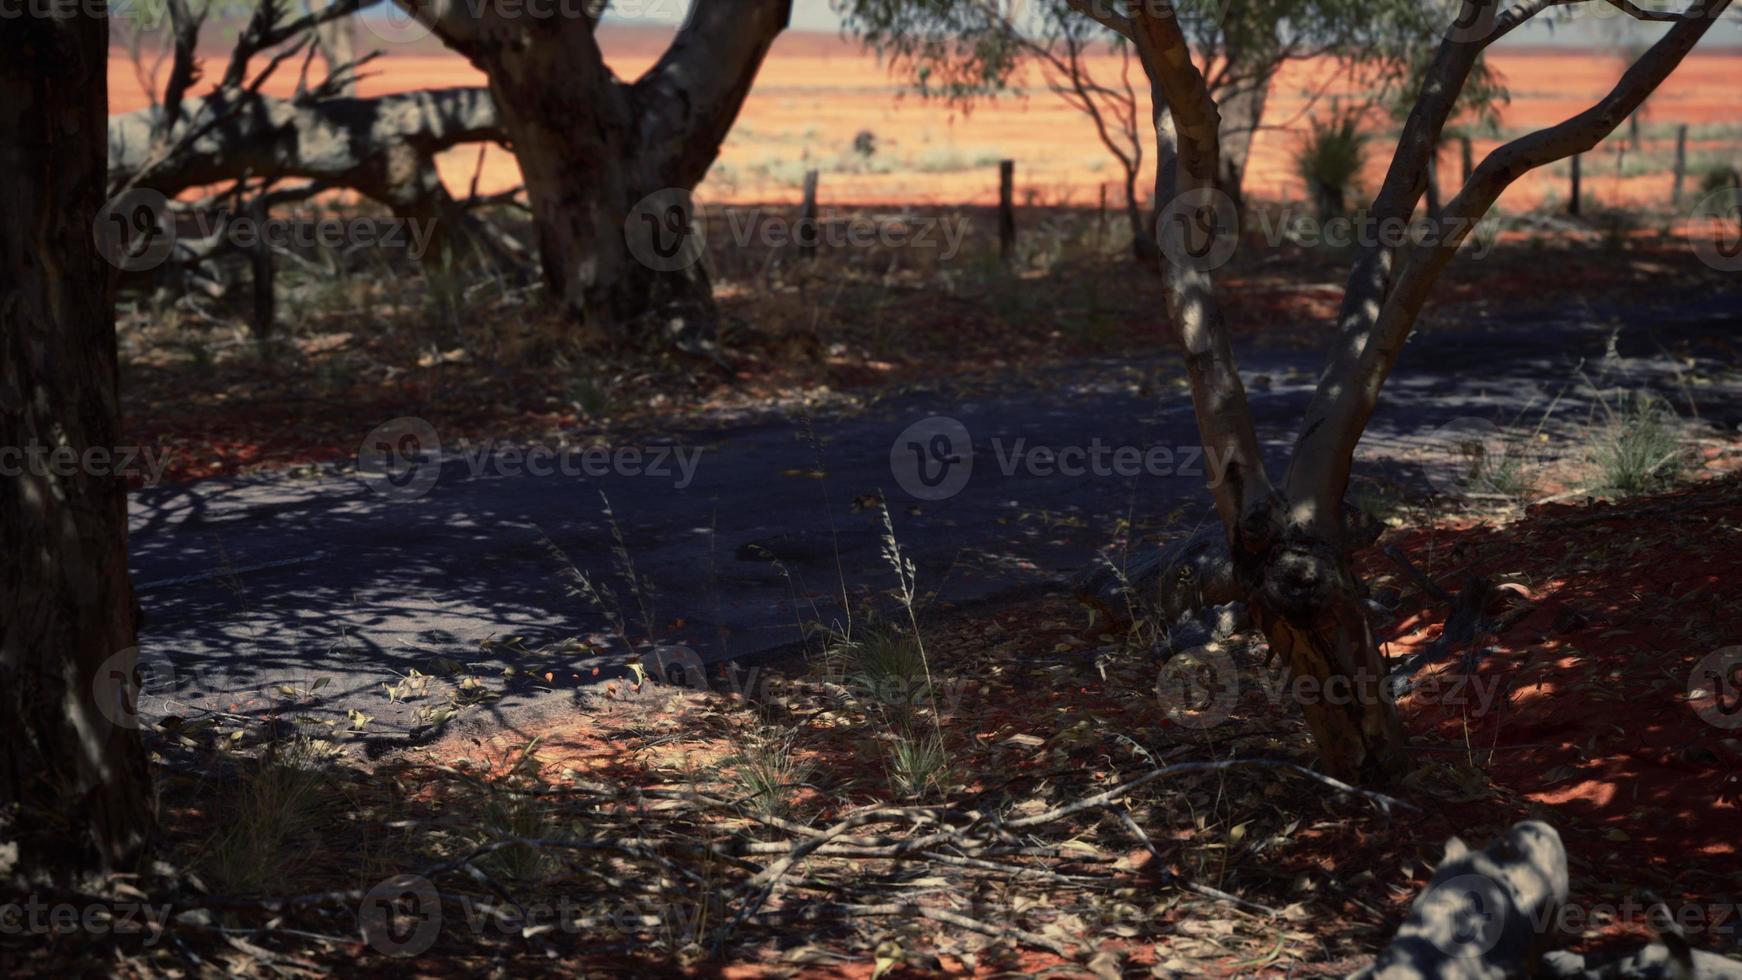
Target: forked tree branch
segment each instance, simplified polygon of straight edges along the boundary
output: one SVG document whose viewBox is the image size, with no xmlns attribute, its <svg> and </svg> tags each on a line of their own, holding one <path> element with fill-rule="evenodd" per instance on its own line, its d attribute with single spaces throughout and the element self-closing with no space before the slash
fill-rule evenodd
<svg viewBox="0 0 1742 980">
<path fill-rule="evenodd" d="M 1700 12 L 1671 16 L 1674 25 L 1640 57 L 1604 97 L 1582 112 L 1555 125 L 1520 137 L 1492 151 L 1473 172 L 1465 186 L 1448 202 L 1432 237 L 1410 248 L 1378 320 L 1376 338 L 1351 386 L 1363 424 L 1373 409 L 1378 393 L 1435 281 L 1473 229 L 1511 183 L 1530 171 L 1591 150 L 1612 133 L 1670 76 L 1729 5 L 1731 0 L 1714 0 Z M 1359 432 L 1344 439 L 1351 454 Z"/>
<path fill-rule="evenodd" d="M 1510 184 L 1528 171 L 1590 149 L 1608 135 L 1664 81 L 1729 5 L 1730 0 L 1717 0 L 1671 17 L 1675 25 L 1639 59 L 1605 97 L 1587 110 L 1559 124 L 1514 140 L 1490 154 L 1445 209 L 1430 240 L 1412 246 L 1394 278 L 1378 285 L 1360 278 L 1361 265 L 1352 276 L 1343 306 L 1344 330 L 1297 441 L 1288 484 L 1289 500 L 1312 500 L 1319 510 L 1343 497 L 1356 444 L 1376 403 L 1379 392 L 1435 280 L 1473 228 Z M 1447 76 L 1462 63 L 1448 40 L 1428 77 L 1411 122 L 1446 94 Z M 1407 128 L 1387 178 L 1387 189 L 1419 176 Z M 1532 1 L 1507 12 L 1480 45 L 1485 46 L 1535 12 L 1556 4 Z M 1373 217 L 1393 221 L 1409 218 L 1420 191 L 1387 201 L 1383 191 Z M 1377 256 L 1388 271 L 1393 250 L 1374 244 L 1362 262 Z"/>
<path fill-rule="evenodd" d="M 1336 456 L 1350 429 L 1358 435 L 1365 420 L 1350 382 L 1358 373 L 1392 283 L 1396 247 L 1379 236 L 1363 244 L 1347 278 L 1338 317 L 1339 333 L 1295 443 L 1284 483 L 1284 495 L 1299 508 L 1294 517 L 1307 529 L 1330 537 L 1338 533 L 1336 514 L 1344 493 L 1351 455 Z M 1499 0 L 1464 0 L 1454 23 L 1472 26 L 1492 17 L 1490 32 L 1479 38 L 1449 29 L 1430 63 L 1415 104 L 1404 125 L 1383 183 L 1369 210 L 1370 228 L 1405 223 L 1413 214 L 1426 188 L 1428 165 L 1479 56 L 1486 47 L 1536 13 L 1554 4 L 1553 0 L 1529 0 L 1502 13 L 1495 13 Z"/>
</svg>

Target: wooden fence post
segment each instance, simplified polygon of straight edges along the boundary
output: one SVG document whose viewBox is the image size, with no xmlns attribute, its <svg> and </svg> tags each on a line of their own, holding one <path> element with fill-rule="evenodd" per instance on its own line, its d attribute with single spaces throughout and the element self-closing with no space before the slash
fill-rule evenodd
<svg viewBox="0 0 1742 980">
<path fill-rule="evenodd" d="M 819 237 L 817 195 L 819 172 L 813 169 L 805 173 L 803 187 L 803 200 L 799 216 L 797 231 L 801 257 L 807 259 L 816 258 Z"/>
<path fill-rule="evenodd" d="M 1000 181 L 999 220 L 1000 252 L 1001 258 L 1008 260 L 1014 252 L 1016 233 L 1014 211 L 1014 160 L 1002 160 L 999 165 Z"/>
<path fill-rule="evenodd" d="M 1672 197 L 1672 204 L 1679 207 L 1682 201 L 1683 189 L 1686 171 L 1686 143 L 1688 132 L 1688 127 L 1685 123 L 1678 127 L 1674 160 L 1674 175 Z"/>
<path fill-rule="evenodd" d="M 1568 205 L 1568 214 L 1572 216 L 1578 216 L 1580 212 L 1581 184 L 1581 154 L 1575 154 L 1570 158 L 1571 178 L 1571 195 Z"/>
</svg>

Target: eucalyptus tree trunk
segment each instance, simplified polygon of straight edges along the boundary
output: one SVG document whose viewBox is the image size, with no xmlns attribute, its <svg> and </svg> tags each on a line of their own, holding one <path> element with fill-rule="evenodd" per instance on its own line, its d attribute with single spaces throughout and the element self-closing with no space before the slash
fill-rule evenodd
<svg viewBox="0 0 1742 980">
<path fill-rule="evenodd" d="M 316 46 L 330 75 L 351 65 L 356 60 L 355 47 L 356 23 L 349 17 L 342 17 L 319 24 L 316 28 Z M 357 95 L 355 78 L 346 78 L 337 88 L 337 94 L 348 97 Z M 309 6 L 312 11 L 323 10 L 333 5 L 333 0 L 310 0 Z"/>
<path fill-rule="evenodd" d="M 1245 595 L 1254 620 L 1296 679 L 1311 678 L 1317 694 L 1299 705 L 1316 742 L 1321 766 L 1332 775 L 1367 781 L 1385 780 L 1405 762 L 1405 741 L 1352 568 L 1343 503 L 1355 450 L 1384 383 L 1436 279 L 1473 227 L 1510 183 L 1530 170 L 1590 149 L 1620 124 L 1669 75 L 1729 5 L 1729 0 L 1690 6 L 1606 95 L 1581 114 L 1503 145 L 1489 156 L 1442 209 L 1431 244 L 1407 249 L 1386 245 L 1384 234 L 1359 253 L 1348 276 L 1331 356 L 1301 425 L 1282 484 L 1269 479 L 1211 274 L 1239 246 L 1233 202 L 1218 188 L 1222 134 L 1220 113 L 1176 19 L 1135 4 L 1129 20 L 1102 21 L 1133 38 L 1157 92 L 1158 203 L 1166 305 L 1185 357 L 1199 431 L 1207 456 L 1227 461 L 1225 474 L 1213 487 L 1217 512 L 1228 533 L 1236 589 Z M 1457 21 L 1437 50 L 1369 218 L 1401 227 L 1412 217 L 1426 187 L 1429 160 L 1481 51 L 1553 2 L 1532 0 L 1501 10 L 1496 0 L 1464 0 Z"/>
<path fill-rule="evenodd" d="M 1256 133 L 1262 123 L 1271 81 L 1267 76 L 1237 85 L 1220 100 L 1222 154 L 1221 152 L 1218 187 L 1233 200 L 1238 211 L 1244 215 L 1245 205 L 1243 186 Z"/>
<path fill-rule="evenodd" d="M 700 260 L 700 241 L 691 234 L 688 196 L 712 164 L 773 41 L 789 20 L 790 0 L 695 0 L 687 21 L 657 63 L 633 83 L 622 82 L 606 65 L 595 35 L 597 19 L 574 10 L 555 17 L 507 17 L 488 5 L 397 0 L 487 74 L 496 105 L 521 167 L 531 204 L 546 288 L 553 299 L 584 321 L 609 330 L 643 332 L 650 326 L 686 347 L 711 348 L 716 330 L 711 284 Z"/>
<path fill-rule="evenodd" d="M 69 880 L 88 872 L 125 868 L 136 862 L 153 824 L 148 775 L 139 733 L 130 722 L 137 614 L 127 570 L 125 485 L 109 463 L 121 441 L 111 275 L 93 235 L 105 188 L 107 20 L 75 4 L 50 15 L 10 18 L 0 26 L 0 224 L 0 447 L 23 454 L 0 472 L 0 712 L 7 728 L 0 761 L 0 870 L 11 863 L 28 878 Z M 33 465 L 29 455 L 36 447 L 53 454 Z"/>
</svg>

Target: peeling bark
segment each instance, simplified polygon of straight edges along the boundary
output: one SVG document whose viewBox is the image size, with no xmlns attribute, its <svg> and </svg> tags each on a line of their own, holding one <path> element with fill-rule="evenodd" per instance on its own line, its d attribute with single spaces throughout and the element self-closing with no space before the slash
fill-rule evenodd
<svg viewBox="0 0 1742 980">
<path fill-rule="evenodd" d="M 1266 638 L 1272 654 L 1284 659 L 1293 678 L 1314 678 L 1318 696 L 1303 699 L 1300 706 L 1327 772 L 1342 778 L 1370 783 L 1385 781 L 1405 763 L 1405 736 L 1385 684 L 1387 670 L 1375 642 L 1347 552 L 1340 544 L 1293 534 L 1269 554 L 1242 556 L 1235 564 L 1249 596 L 1253 620 Z"/>
<path fill-rule="evenodd" d="M 73 14 L 71 6 L 64 15 L 9 19 L 0 30 L 0 243 L 0 447 L 63 447 L 80 462 L 67 466 L 18 466 L 19 475 L 0 475 L 0 685 L 0 707 L 9 735 L 0 751 L 0 862 L 29 879 L 66 881 L 89 872 L 130 868 L 137 862 L 153 824 L 145 759 L 137 729 L 117 721 L 131 705 L 127 686 L 107 683 L 109 670 L 132 675 L 137 614 L 126 563 L 126 499 L 123 478 L 89 461 L 88 449 L 106 454 L 121 444 L 111 270 L 100 256 L 93 233 L 105 186 L 103 130 L 107 109 L 107 19 Z"/>
</svg>

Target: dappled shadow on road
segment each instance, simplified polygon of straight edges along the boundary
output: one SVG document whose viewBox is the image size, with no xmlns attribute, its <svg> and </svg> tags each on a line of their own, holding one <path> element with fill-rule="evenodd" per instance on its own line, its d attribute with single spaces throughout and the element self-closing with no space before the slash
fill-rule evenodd
<svg viewBox="0 0 1742 980">
<path fill-rule="evenodd" d="M 635 441 L 638 452 L 694 453 L 691 480 L 673 463 L 665 475 L 510 476 L 501 449 L 454 442 L 429 492 L 400 499 L 344 471 L 290 479 L 217 480 L 149 488 L 134 494 L 131 550 L 146 620 L 141 655 L 158 675 L 143 697 L 149 716 L 313 714 L 342 725 L 354 709 L 372 717 L 379 749 L 428 739 L 456 724 L 477 729 L 573 708 L 576 690 L 626 673 L 632 648 L 649 662 L 689 650 L 708 662 L 798 646 L 845 621 L 843 604 L 884 601 L 896 580 L 883 554 L 883 505 L 937 610 L 1011 589 L 1064 580 L 1107 551 L 1196 528 L 1207 512 L 1206 471 L 1069 477 L 1015 447 L 1163 447 L 1177 463 L 1198 446 L 1189 401 L 1160 367 L 1089 363 L 1047 374 L 1039 391 L 926 390 L 891 398 L 855 415 L 784 419 Z M 1363 447 L 1357 474 L 1421 487 L 1421 455 L 1440 426 L 1478 411 L 1528 423 L 1552 406 L 1552 418 L 1535 429 L 1549 447 L 1576 452 L 1580 417 L 1596 411 L 1594 390 L 1572 381 L 1648 386 L 1675 400 L 1697 381 L 1698 425 L 1709 427 L 1742 409 L 1734 361 L 1686 347 L 1733 321 L 1733 311 L 1685 308 L 1681 318 L 1612 333 L 1583 314 L 1425 335 L 1413 344 Z M 972 478 L 956 496 L 921 500 L 900 484 L 897 438 L 914 422 L 938 413 L 958 418 L 971 434 Z M 1246 357 L 1256 419 L 1272 464 L 1280 465 L 1311 387 L 1305 373 L 1315 358 L 1259 345 Z"/>
<path fill-rule="evenodd" d="M 134 496 L 133 560 L 146 619 L 141 656 L 147 665 L 143 707 L 149 717 L 220 712 L 246 716 L 312 714 L 342 723 L 352 709 L 371 715 L 379 732 L 418 736 L 443 723 L 516 724 L 509 714 L 562 710 L 579 688 L 624 675 L 635 658 L 651 667 L 666 659 L 715 661 L 797 646 L 847 622 L 843 605 L 883 602 L 898 580 L 886 557 L 883 494 L 902 494 L 890 469 L 890 447 L 904 427 L 936 410 L 936 394 L 832 425 L 823 446 L 806 442 L 807 422 L 702 434 L 691 444 L 641 446 L 691 451 L 694 477 L 505 475 L 504 455 L 454 454 L 422 495 L 399 495 L 342 474 L 302 480 L 211 481 L 143 490 Z M 990 475 L 947 500 L 891 502 L 890 517 L 917 571 L 922 603 L 942 607 L 1048 578 L 1085 562 L 1120 521 L 1158 527 L 1202 482 L 1167 474 L 1145 481 L 999 480 Z M 1105 426 L 1101 417 L 1064 410 L 1049 415 L 1058 440 L 1085 443 Z M 995 408 L 961 413 L 986 439 L 1001 431 Z M 1144 442 L 1154 425 L 1133 411 L 1126 439 Z M 1188 438 L 1190 420 L 1174 416 L 1175 440 Z"/>
</svg>

